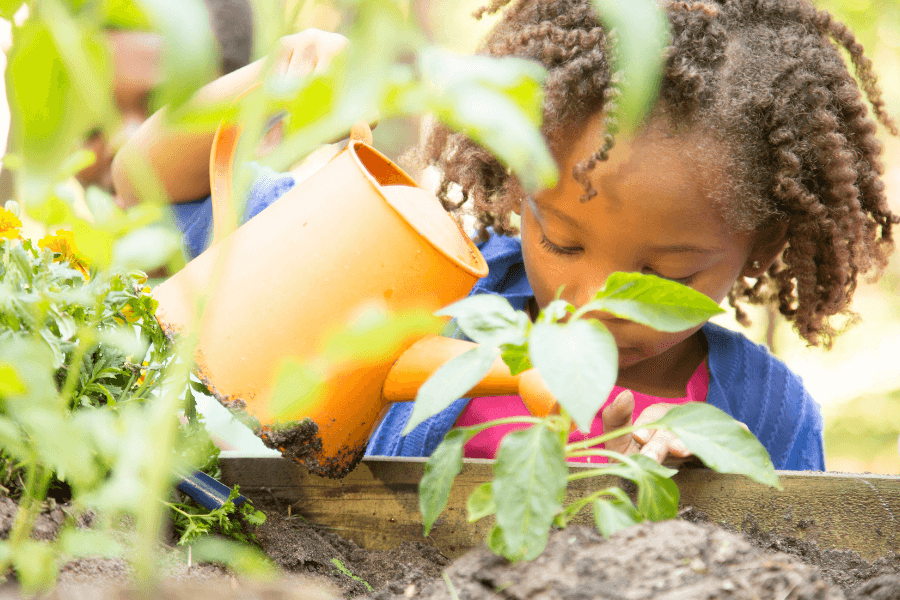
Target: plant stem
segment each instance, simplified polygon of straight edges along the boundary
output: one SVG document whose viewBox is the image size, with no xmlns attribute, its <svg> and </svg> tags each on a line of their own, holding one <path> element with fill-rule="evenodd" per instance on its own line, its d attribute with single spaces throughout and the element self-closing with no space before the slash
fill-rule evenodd
<svg viewBox="0 0 900 600">
<path fill-rule="evenodd" d="M 44 469 L 37 461 L 37 457 L 33 455 L 33 460 L 29 466 L 25 487 L 21 496 L 18 510 L 9 538 L 9 545 L 14 549 L 30 534 L 34 521 L 43 503 L 52 475 L 52 470 Z"/>
<path fill-rule="evenodd" d="M 669 430 L 667 426 L 654 423 L 643 425 L 634 425 L 617 429 L 599 436 L 567 444 L 566 449 L 566 454 L 568 455 L 573 452 L 592 447 L 627 434 L 643 429 L 650 429 Z"/>
<path fill-rule="evenodd" d="M 497 426 L 509 424 L 522 424 L 524 423 L 537 424 L 543 421 L 543 419 L 537 417 L 521 416 L 515 416 L 495 420 L 480 424 L 461 428 L 478 433 L 484 430 Z"/>
</svg>

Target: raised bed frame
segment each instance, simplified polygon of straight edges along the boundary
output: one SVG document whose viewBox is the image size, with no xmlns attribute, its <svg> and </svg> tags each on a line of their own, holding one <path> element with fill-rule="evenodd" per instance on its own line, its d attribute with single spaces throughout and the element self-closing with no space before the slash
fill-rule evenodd
<svg viewBox="0 0 900 600">
<path fill-rule="evenodd" d="M 701 510 L 711 521 L 739 529 L 747 525 L 772 534 L 816 542 L 821 549 L 851 549 L 870 560 L 900 550 L 900 476 L 842 473 L 778 472 L 784 490 L 778 491 L 740 476 L 716 473 L 706 469 L 684 469 L 674 477 L 681 494 L 681 506 Z M 328 527 L 368 549 L 390 549 L 405 541 L 422 541 L 422 522 L 418 507 L 418 483 L 422 476 L 425 459 L 382 458 L 365 460 L 344 479 L 329 479 L 310 474 L 294 462 L 280 458 L 228 458 L 221 461 L 223 480 L 230 485 L 238 484 L 242 493 L 252 498 L 273 499 L 312 522 Z M 483 541 L 494 520 L 487 518 L 472 524 L 467 521 L 465 503 L 472 490 L 491 478 L 491 460 L 466 459 L 452 490 L 448 505 L 427 539 L 444 554 L 454 559 Z M 624 484 L 617 476 L 579 480 L 569 485 L 568 502 L 600 487 Z M 592 511 L 585 509 L 574 522 L 590 523 Z"/>
</svg>

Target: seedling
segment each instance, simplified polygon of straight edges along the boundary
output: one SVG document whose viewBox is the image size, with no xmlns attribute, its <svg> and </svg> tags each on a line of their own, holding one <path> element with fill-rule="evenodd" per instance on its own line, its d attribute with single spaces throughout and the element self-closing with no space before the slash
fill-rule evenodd
<svg viewBox="0 0 900 600">
<path fill-rule="evenodd" d="M 454 304 L 438 313 L 454 317 L 463 333 L 480 345 L 442 366 L 420 389 L 406 432 L 451 404 L 482 379 L 499 355 L 515 375 L 534 366 L 560 405 L 560 412 L 544 417 L 513 417 L 464 428 L 452 429 L 427 462 L 420 486 L 420 504 L 426 537 L 446 504 L 453 481 L 461 469 L 465 443 L 481 431 L 501 424 L 518 423 L 528 426 L 505 436 L 497 452 L 493 480 L 478 487 L 469 497 L 467 508 L 470 522 L 495 514 L 496 522 L 487 539 L 491 549 L 511 560 L 532 560 L 544 549 L 551 526 L 566 526 L 586 505 L 592 505 L 597 529 L 605 536 L 645 520 L 657 521 L 675 517 L 680 493 L 671 478 L 676 472 L 640 455 L 627 456 L 596 446 L 637 429 L 632 426 L 574 443 L 566 443 L 573 426 L 589 432 L 592 421 L 612 391 L 618 372 L 618 350 L 608 328 L 588 314 L 603 311 L 661 331 L 674 332 L 697 326 L 722 311 L 709 297 L 680 284 L 651 275 L 614 272 L 591 300 L 578 308 L 558 298 L 550 303 L 532 324 L 526 313 L 513 309 L 505 299 L 491 295 L 474 296 Z M 663 418 L 642 428 L 669 430 L 677 435 L 692 453 L 716 471 L 744 474 L 764 484 L 780 487 L 768 453 L 758 440 L 727 414 L 705 403 L 690 403 L 673 409 Z M 636 503 L 619 487 L 602 488 L 564 507 L 566 487 L 570 481 L 609 474 L 633 481 L 638 487 Z M 592 456 L 606 457 L 611 463 L 570 474 L 567 459 Z"/>
</svg>

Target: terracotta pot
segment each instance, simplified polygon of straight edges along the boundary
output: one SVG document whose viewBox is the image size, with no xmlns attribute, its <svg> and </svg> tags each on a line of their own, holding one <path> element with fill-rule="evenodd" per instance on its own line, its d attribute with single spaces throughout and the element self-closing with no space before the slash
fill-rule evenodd
<svg viewBox="0 0 900 600">
<path fill-rule="evenodd" d="M 230 408 L 240 408 L 258 421 L 258 432 L 265 441 L 320 475 L 342 476 L 356 465 L 387 404 L 393 401 L 413 399 L 420 384 L 444 362 L 473 346 L 458 340 L 412 334 L 378 357 L 365 356 L 329 367 L 319 393 L 288 414 L 274 415 L 269 400 L 277 373 L 287 356 L 308 362 L 323 354 L 323 344 L 364 306 L 375 303 L 397 313 L 419 310 L 430 313 L 467 295 L 477 279 L 487 274 L 487 265 L 477 248 L 432 195 L 421 188 L 403 171 L 367 143 L 353 139 L 344 151 L 254 218 L 226 236 L 219 236 L 210 248 L 153 291 L 159 305 L 157 316 L 167 333 L 199 330 L 196 358 L 197 372 L 218 400 Z M 220 126 L 213 146 L 211 173 L 215 230 L 220 233 L 231 196 L 231 170 L 238 129 Z M 517 381 L 499 360 L 490 376 L 472 394 L 487 395 L 516 393 Z M 202 323 L 197 325 L 193 318 L 202 295 L 209 293 Z"/>
</svg>

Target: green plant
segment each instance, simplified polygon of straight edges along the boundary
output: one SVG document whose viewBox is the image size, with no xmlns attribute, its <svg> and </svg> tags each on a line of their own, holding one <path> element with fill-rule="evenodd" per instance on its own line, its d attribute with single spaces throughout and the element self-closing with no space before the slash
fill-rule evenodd
<svg viewBox="0 0 900 600">
<path fill-rule="evenodd" d="M 559 298 L 550 303 L 533 323 L 524 312 L 514 310 L 502 297 L 485 295 L 467 298 L 437 313 L 454 317 L 463 332 L 480 345 L 452 360 L 436 372 L 420 389 L 406 432 L 448 406 L 482 379 L 499 355 L 516 374 L 534 366 L 560 405 L 560 414 L 543 417 L 513 417 L 464 428 L 452 429 L 429 459 L 420 486 L 420 504 L 426 536 L 446 504 L 454 478 L 461 469 L 465 443 L 480 431 L 500 424 L 519 423 L 529 426 L 505 436 L 497 452 L 493 480 L 475 489 L 466 505 L 471 522 L 493 514 L 497 521 L 487 540 L 492 550 L 512 560 L 529 560 L 543 551 L 551 525 L 564 526 L 585 506 L 592 505 L 597 528 L 605 535 L 644 520 L 660 520 L 675 517 L 680 493 L 670 478 L 676 472 L 640 455 L 625 456 L 596 446 L 638 428 L 628 427 L 575 443 L 566 443 L 573 425 L 586 432 L 611 391 L 617 378 L 618 352 L 611 334 L 600 321 L 586 316 L 601 310 L 669 333 L 695 327 L 722 310 L 710 299 L 686 286 L 650 275 L 614 272 L 589 303 L 577 308 Z M 722 411 L 703 403 L 692 403 L 672 409 L 664 418 L 641 428 L 666 429 L 676 434 L 692 453 L 716 471 L 742 473 L 767 485 L 779 485 L 767 452 L 755 437 Z M 563 506 L 568 481 L 609 474 L 618 475 L 637 484 L 636 503 L 618 487 L 603 488 L 569 505 Z M 570 474 L 567 458 L 601 456 L 617 462 Z"/>
<path fill-rule="evenodd" d="M 363 584 L 369 592 L 374 591 L 371 585 L 367 582 L 358 576 L 354 574 L 337 558 L 332 558 L 331 562 L 335 565 L 339 572 L 350 578 Z"/>
</svg>

